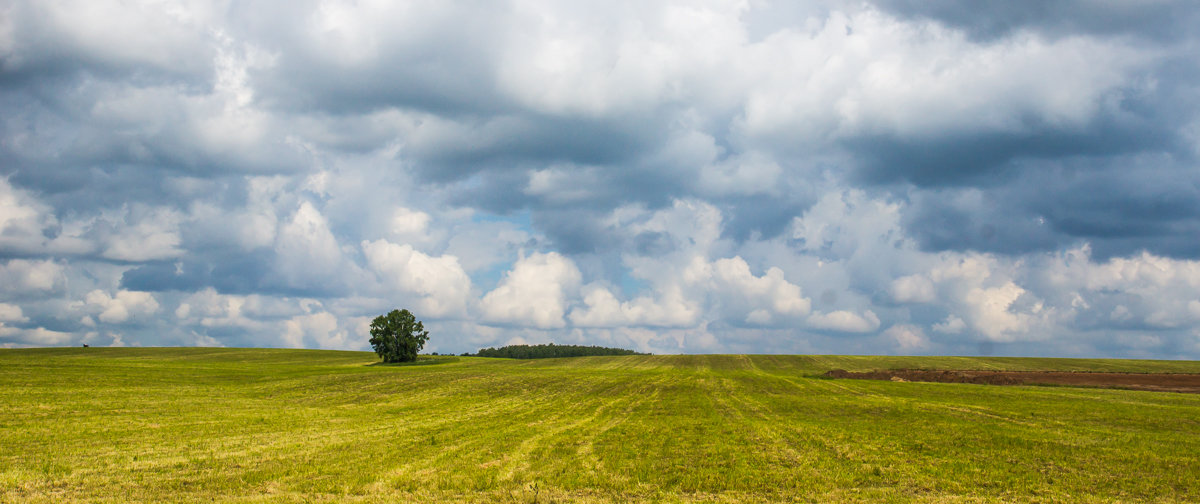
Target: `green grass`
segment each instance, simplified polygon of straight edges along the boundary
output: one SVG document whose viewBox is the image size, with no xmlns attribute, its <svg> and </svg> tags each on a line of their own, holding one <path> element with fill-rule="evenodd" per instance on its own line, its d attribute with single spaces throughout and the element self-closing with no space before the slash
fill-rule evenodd
<svg viewBox="0 0 1200 504">
<path fill-rule="evenodd" d="M 924 368 L 1200 372 L 1199 362 L 931 357 L 783 356 L 626 356 L 522 361 L 455 357 L 430 358 L 417 365 L 376 365 L 371 353 L 250 349 L 69 349 L 0 350 L 0 502 L 631 502 L 1200 502 L 1200 395 L 1057 387 L 1016 387 L 821 379 L 828 369 Z"/>
</svg>

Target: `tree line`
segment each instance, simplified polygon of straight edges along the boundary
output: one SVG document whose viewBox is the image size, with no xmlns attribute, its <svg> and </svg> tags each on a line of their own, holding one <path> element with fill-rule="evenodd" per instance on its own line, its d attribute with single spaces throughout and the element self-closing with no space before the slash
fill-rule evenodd
<svg viewBox="0 0 1200 504">
<path fill-rule="evenodd" d="M 495 357 L 502 358 L 525 359 L 571 357 L 594 356 L 633 355 L 646 355 L 632 350 L 597 346 L 567 345 L 558 345 L 551 344 L 525 345 L 510 345 L 497 348 L 485 348 L 480 350 L 475 354 L 465 353 L 461 356 Z"/>
</svg>

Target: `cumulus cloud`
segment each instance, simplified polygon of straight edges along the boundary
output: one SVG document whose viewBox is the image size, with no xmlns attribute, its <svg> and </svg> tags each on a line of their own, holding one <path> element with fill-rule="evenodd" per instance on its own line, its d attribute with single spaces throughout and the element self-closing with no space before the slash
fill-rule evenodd
<svg viewBox="0 0 1200 504">
<path fill-rule="evenodd" d="M 63 289 L 66 281 L 65 270 L 62 264 L 49 260 L 36 260 L 12 259 L 0 265 L 0 296 L 7 297 L 22 297 L 26 299 L 48 295 Z"/>
<path fill-rule="evenodd" d="M 1197 321 L 1195 316 L 1197 300 L 1200 296 L 1200 261 L 1171 259 L 1144 252 L 1138 256 L 1112 258 L 1101 263 L 1092 259 L 1090 248 L 1083 246 L 1057 255 L 1047 260 L 1044 269 L 1036 280 L 1046 288 L 1058 293 L 1062 304 L 1069 306 L 1076 318 L 1100 319 L 1100 313 L 1107 311 L 1110 320 L 1157 329 L 1168 329 L 1193 326 Z"/>
<path fill-rule="evenodd" d="M 314 205 L 306 201 L 301 203 L 289 219 L 280 226 L 274 248 L 276 256 L 275 269 L 286 286 L 301 289 L 337 289 L 346 279 L 340 276 L 344 271 L 343 253 L 341 245 L 331 231 L 328 221 Z"/>
<path fill-rule="evenodd" d="M 784 277 L 784 272 L 778 268 L 770 268 L 759 278 L 752 274 L 746 261 L 740 257 L 736 257 L 725 259 L 719 259 L 712 264 L 712 276 L 714 292 L 722 298 L 722 304 L 739 312 L 748 311 L 745 321 L 757 325 L 769 325 L 774 317 L 781 317 L 785 320 L 803 316 L 809 313 L 811 306 L 810 300 L 802 296 L 800 287 L 788 282 Z"/>
<path fill-rule="evenodd" d="M 565 327 L 564 317 L 569 299 L 576 296 L 581 282 L 581 273 L 571 260 L 557 253 L 534 253 L 517 262 L 497 287 L 482 298 L 480 305 L 485 321 L 502 324 L 525 325 L 545 329 Z"/>
<path fill-rule="evenodd" d="M 948 315 L 944 321 L 937 323 L 932 326 L 935 331 L 948 334 L 960 334 L 965 330 L 966 324 L 962 319 L 954 315 Z"/>
<path fill-rule="evenodd" d="M 807 322 L 809 326 L 815 329 L 854 333 L 863 333 L 872 332 L 879 328 L 881 320 L 871 311 L 867 309 L 862 315 L 843 310 L 839 310 L 828 313 L 815 313 L 808 318 Z"/>
<path fill-rule="evenodd" d="M 197 324 L 207 327 L 218 327 L 237 326 L 251 328 L 258 326 L 255 320 L 247 317 L 257 315 L 262 316 L 260 296 L 221 295 L 212 288 L 208 288 L 192 294 L 179 303 L 174 311 L 174 315 L 182 322 L 189 324 Z"/>
<path fill-rule="evenodd" d="M 696 325 L 700 319 L 702 307 L 698 302 L 685 296 L 683 287 L 678 285 L 669 285 L 652 295 L 644 295 L 625 302 L 620 301 L 604 286 L 592 286 L 584 297 L 582 305 L 573 310 L 570 317 L 573 324 L 579 327 L 610 327 L 633 326 L 668 327 L 690 327 Z"/>
<path fill-rule="evenodd" d="M 0 235 L 6 235 L 16 238 L 39 237 L 43 226 L 39 220 L 40 213 L 34 202 L 29 201 L 29 197 L 11 186 L 5 179 L 0 185 Z"/>
<path fill-rule="evenodd" d="M 762 275 L 755 275 L 744 258 L 737 256 L 713 259 L 708 257 L 721 249 L 722 215 L 718 209 L 702 202 L 677 200 L 668 208 L 652 212 L 633 207 L 617 209 L 608 218 L 606 223 L 616 239 L 629 238 L 635 250 L 623 256 L 622 261 L 631 276 L 647 283 L 647 292 L 631 296 L 628 301 L 620 301 L 609 287 L 595 283 L 584 290 L 583 304 L 572 311 L 571 320 L 577 325 L 589 327 L 612 327 L 626 325 L 639 325 L 661 327 L 689 327 L 711 320 L 722 320 L 739 325 L 772 326 L 792 322 L 809 313 L 811 305 L 798 286 L 788 281 L 780 268 L 768 268 Z"/>
<path fill-rule="evenodd" d="M 392 218 L 391 229 L 392 233 L 400 235 L 411 235 L 422 236 L 426 231 L 430 222 L 430 217 L 427 213 L 404 208 L 397 208 Z"/>
<path fill-rule="evenodd" d="M 933 284 L 928 278 L 917 275 L 908 275 L 893 280 L 890 287 L 890 293 L 893 300 L 899 303 L 927 303 L 933 301 L 936 295 Z"/>
<path fill-rule="evenodd" d="M 145 317 L 153 314 L 159 310 L 159 305 L 152 293 L 121 290 L 111 294 L 98 289 L 88 293 L 85 299 L 87 308 L 91 311 L 98 312 L 99 321 L 105 323 L 122 323 L 132 318 Z"/>
<path fill-rule="evenodd" d="M 1011 310 L 1015 302 L 1028 292 L 1014 283 L 1010 282 L 1000 286 L 988 288 L 973 287 L 966 293 L 965 301 L 971 321 L 976 330 L 993 340 L 1001 340 L 1029 334 L 1035 316 L 1043 310 L 1042 305 L 1038 303 L 1031 307 L 1028 313 Z"/>
<path fill-rule="evenodd" d="M 747 53 L 763 71 L 771 64 L 786 63 L 777 70 L 763 72 L 763 79 L 748 91 L 744 127 L 752 135 L 776 136 L 795 127 L 801 138 L 874 136 L 878 135 L 917 139 L 941 132 L 1016 132 L 1025 130 L 1032 120 L 1052 126 L 1072 127 L 1086 123 L 1099 111 L 1103 94 L 1124 84 L 1136 64 L 1147 62 L 1134 48 L 1108 40 L 1080 37 L 1053 39 L 1024 35 L 985 45 L 968 39 L 961 32 L 936 25 L 905 24 L 879 11 L 870 9 L 849 13 L 834 13 L 813 29 L 782 31 Z"/>
<path fill-rule="evenodd" d="M 7 253 L 34 254 L 56 253 L 61 254 L 78 254 L 90 252 L 94 247 L 89 241 L 79 236 L 80 230 L 75 226 L 62 226 L 52 212 L 50 207 L 30 193 L 12 185 L 7 177 L 0 177 L 0 250 Z"/>
<path fill-rule="evenodd" d="M 149 211 L 133 224 L 126 218 L 114 224 L 115 232 L 106 237 L 106 245 L 100 256 L 105 258 L 122 261 L 137 262 L 175 258 L 183 255 L 183 250 L 179 248 L 181 240 L 178 230 L 180 217 L 170 210 L 157 209 Z"/>
<path fill-rule="evenodd" d="M 327 312 L 320 312 L 312 314 L 298 316 L 288 320 L 284 324 L 286 329 L 283 338 L 287 345 L 296 348 L 327 348 L 342 349 L 352 345 L 357 346 L 348 341 L 351 336 L 347 331 L 339 330 L 337 317 Z"/>
<path fill-rule="evenodd" d="M 0 323 L 24 322 L 29 319 L 23 315 L 20 306 L 4 303 L 0 303 Z"/>
<path fill-rule="evenodd" d="M 76 336 L 70 332 L 54 331 L 40 327 L 31 329 L 24 329 L 9 327 L 0 322 L 0 347 L 11 348 L 38 346 L 58 346 L 72 343 Z"/>
<path fill-rule="evenodd" d="M 419 307 L 421 313 L 434 317 L 463 316 L 469 303 L 472 288 L 470 279 L 459 264 L 456 257 L 448 255 L 432 257 L 414 249 L 408 244 L 398 245 L 382 240 L 363 242 L 362 246 L 368 268 L 377 273 L 385 284 L 385 288 L 398 290 L 420 296 Z"/>
<path fill-rule="evenodd" d="M 892 344 L 901 353 L 912 353 L 922 351 L 930 347 L 930 342 L 923 329 L 919 327 L 905 324 L 897 324 L 882 332 L 882 336 Z"/>
<path fill-rule="evenodd" d="M 313 298 L 252 295 L 226 295 L 209 288 L 192 294 L 181 300 L 174 311 L 173 325 L 186 328 L 181 337 L 188 344 L 211 346 L 233 345 L 296 348 L 319 348 L 361 350 L 367 347 L 366 340 L 360 336 L 366 333 L 364 318 L 349 315 L 344 307 L 329 306 Z"/>
</svg>

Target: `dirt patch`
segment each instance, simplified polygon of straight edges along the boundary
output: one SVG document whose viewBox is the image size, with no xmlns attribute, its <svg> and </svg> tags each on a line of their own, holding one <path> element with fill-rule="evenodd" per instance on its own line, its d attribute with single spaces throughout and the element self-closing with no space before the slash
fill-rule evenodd
<svg viewBox="0 0 1200 504">
<path fill-rule="evenodd" d="M 839 369 L 826 372 L 824 376 L 834 378 L 950 383 L 962 383 L 996 385 L 1058 385 L 1188 393 L 1200 393 L 1200 374 L 1079 372 L 1033 371 L 940 370 L 920 370 L 904 369 L 861 372 L 851 372 Z"/>
</svg>

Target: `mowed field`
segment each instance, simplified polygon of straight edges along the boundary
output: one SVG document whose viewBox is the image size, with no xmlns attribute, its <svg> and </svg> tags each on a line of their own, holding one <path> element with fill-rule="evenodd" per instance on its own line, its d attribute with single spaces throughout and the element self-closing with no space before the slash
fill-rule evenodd
<svg viewBox="0 0 1200 504">
<path fill-rule="evenodd" d="M 0 349 L 0 502 L 962 502 L 1200 502 L 1200 395 L 1070 387 L 999 386 L 826 379 L 818 375 L 835 368 L 857 371 L 892 368 L 1200 372 L 1199 362 L 926 357 L 751 356 L 627 356 L 524 361 L 450 357 L 427 358 L 414 365 L 378 366 L 372 353 L 295 350 L 170 348 L 166 349 Z"/>
</svg>

